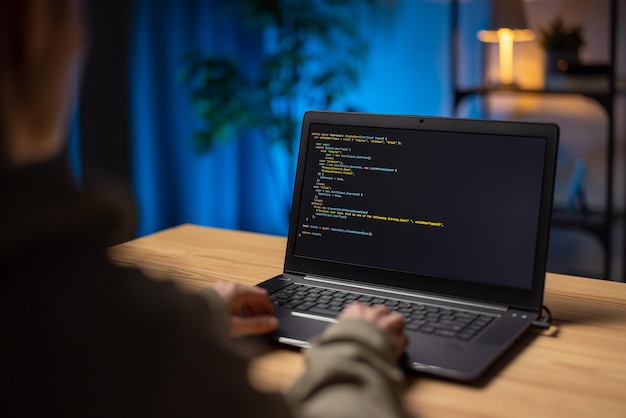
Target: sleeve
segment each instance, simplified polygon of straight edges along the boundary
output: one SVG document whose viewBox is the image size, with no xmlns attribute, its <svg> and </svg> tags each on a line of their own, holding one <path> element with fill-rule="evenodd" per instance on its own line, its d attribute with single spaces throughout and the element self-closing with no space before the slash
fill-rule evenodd
<svg viewBox="0 0 626 418">
<path fill-rule="evenodd" d="M 397 366 L 393 356 L 391 343 L 384 333 L 371 324 L 360 320 L 344 320 L 328 328 L 306 353 L 307 370 L 295 384 L 288 395 L 288 399 L 298 416 L 305 418 L 326 417 L 403 417 L 408 416 L 402 407 L 401 392 L 404 380 L 402 371 Z"/>
<path fill-rule="evenodd" d="M 222 337 L 227 337 L 229 332 L 228 327 L 229 318 L 226 305 L 217 292 L 212 288 L 206 288 L 197 293 L 203 298 L 206 303 L 206 307 L 209 311 L 209 315 L 212 319 L 213 324 L 212 324 L 214 332 Z"/>
<path fill-rule="evenodd" d="M 161 344 L 167 351 L 167 361 L 160 366 L 168 370 L 157 386 L 160 388 L 156 397 L 159 410 L 142 416 L 223 417 L 287 418 L 292 416 L 292 409 L 282 393 L 267 393 L 256 390 L 250 383 L 248 378 L 249 358 L 238 350 L 228 334 L 228 328 L 226 307 L 218 294 L 211 290 L 206 290 L 200 295 L 189 295 L 187 302 L 173 325 L 175 342 Z"/>
<path fill-rule="evenodd" d="M 301 418 L 366 417 L 407 417 L 402 407 L 401 396 L 404 380 L 404 376 L 395 359 L 391 342 L 386 334 L 370 323 L 357 319 L 342 321 L 329 327 L 314 343 L 312 347 L 304 352 L 307 364 L 306 370 L 289 392 L 286 399 L 279 394 L 263 394 L 252 391 L 242 371 L 238 389 L 236 381 L 227 378 L 227 383 L 232 383 L 231 389 L 241 395 L 228 416 L 265 416 L 263 412 L 267 412 L 271 417 L 294 416 Z M 228 342 L 227 323 L 228 318 L 224 303 L 215 291 L 208 289 L 201 292 L 214 319 L 220 318 L 220 334 Z M 229 354 L 225 354 L 219 363 L 228 364 L 226 357 L 234 355 L 232 349 Z"/>
</svg>

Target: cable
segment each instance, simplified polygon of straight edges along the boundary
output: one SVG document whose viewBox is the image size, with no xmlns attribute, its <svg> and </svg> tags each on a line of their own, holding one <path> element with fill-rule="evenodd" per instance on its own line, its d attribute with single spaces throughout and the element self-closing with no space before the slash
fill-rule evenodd
<svg viewBox="0 0 626 418">
<path fill-rule="evenodd" d="M 545 316 L 537 319 L 532 322 L 533 327 L 541 330 L 541 335 L 553 337 L 557 337 L 559 332 L 559 326 L 552 324 L 552 315 L 550 310 L 545 304 L 542 308 L 542 312 L 545 312 Z"/>
<path fill-rule="evenodd" d="M 549 329 L 551 325 L 552 320 L 552 316 L 551 312 L 547 306 L 543 305 L 542 308 L 542 312 L 545 312 L 545 316 L 543 318 L 539 318 L 533 321 L 532 324 L 533 327 L 543 329 Z"/>
</svg>

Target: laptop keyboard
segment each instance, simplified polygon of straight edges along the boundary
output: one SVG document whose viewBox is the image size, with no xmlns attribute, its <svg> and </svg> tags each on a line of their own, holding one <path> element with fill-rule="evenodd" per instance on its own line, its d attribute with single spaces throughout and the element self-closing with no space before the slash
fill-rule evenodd
<svg viewBox="0 0 626 418">
<path fill-rule="evenodd" d="M 391 310 L 403 314 L 406 322 L 405 329 L 426 334 L 434 334 L 467 341 L 471 339 L 489 324 L 495 317 L 490 315 L 419 303 L 336 290 L 314 286 L 293 283 L 270 294 L 270 298 L 276 306 L 310 314 L 335 318 L 344 307 L 356 301 L 370 305 L 385 305 Z"/>
</svg>

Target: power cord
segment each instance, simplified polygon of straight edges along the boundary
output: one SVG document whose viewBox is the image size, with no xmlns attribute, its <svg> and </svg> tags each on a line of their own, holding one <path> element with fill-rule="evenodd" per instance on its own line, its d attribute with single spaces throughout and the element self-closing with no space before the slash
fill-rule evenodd
<svg viewBox="0 0 626 418">
<path fill-rule="evenodd" d="M 542 308 L 542 312 L 546 312 L 544 316 L 537 319 L 532 322 L 532 326 L 536 328 L 544 331 L 542 335 L 555 336 L 558 332 L 558 328 L 556 325 L 552 325 L 552 315 L 550 310 L 547 306 L 543 305 Z"/>
<path fill-rule="evenodd" d="M 533 321 L 532 324 L 534 327 L 542 329 L 547 329 L 551 326 L 552 316 L 551 312 L 547 306 L 543 305 L 542 308 L 542 312 L 545 312 L 545 316 L 544 316 Z"/>
</svg>

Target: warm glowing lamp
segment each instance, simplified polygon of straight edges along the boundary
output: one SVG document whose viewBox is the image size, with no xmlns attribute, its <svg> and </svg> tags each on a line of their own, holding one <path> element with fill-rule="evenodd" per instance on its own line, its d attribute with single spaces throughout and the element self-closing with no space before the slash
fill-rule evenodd
<svg viewBox="0 0 626 418">
<path fill-rule="evenodd" d="M 492 0 L 490 26 L 488 30 L 482 30 L 478 32 L 478 37 L 482 42 L 499 43 L 499 73 L 500 83 L 505 86 L 514 86 L 513 71 L 513 46 L 514 42 L 530 41 L 534 39 L 534 35 L 533 31 L 527 28 L 524 13 L 523 5 L 521 0 Z"/>
</svg>

